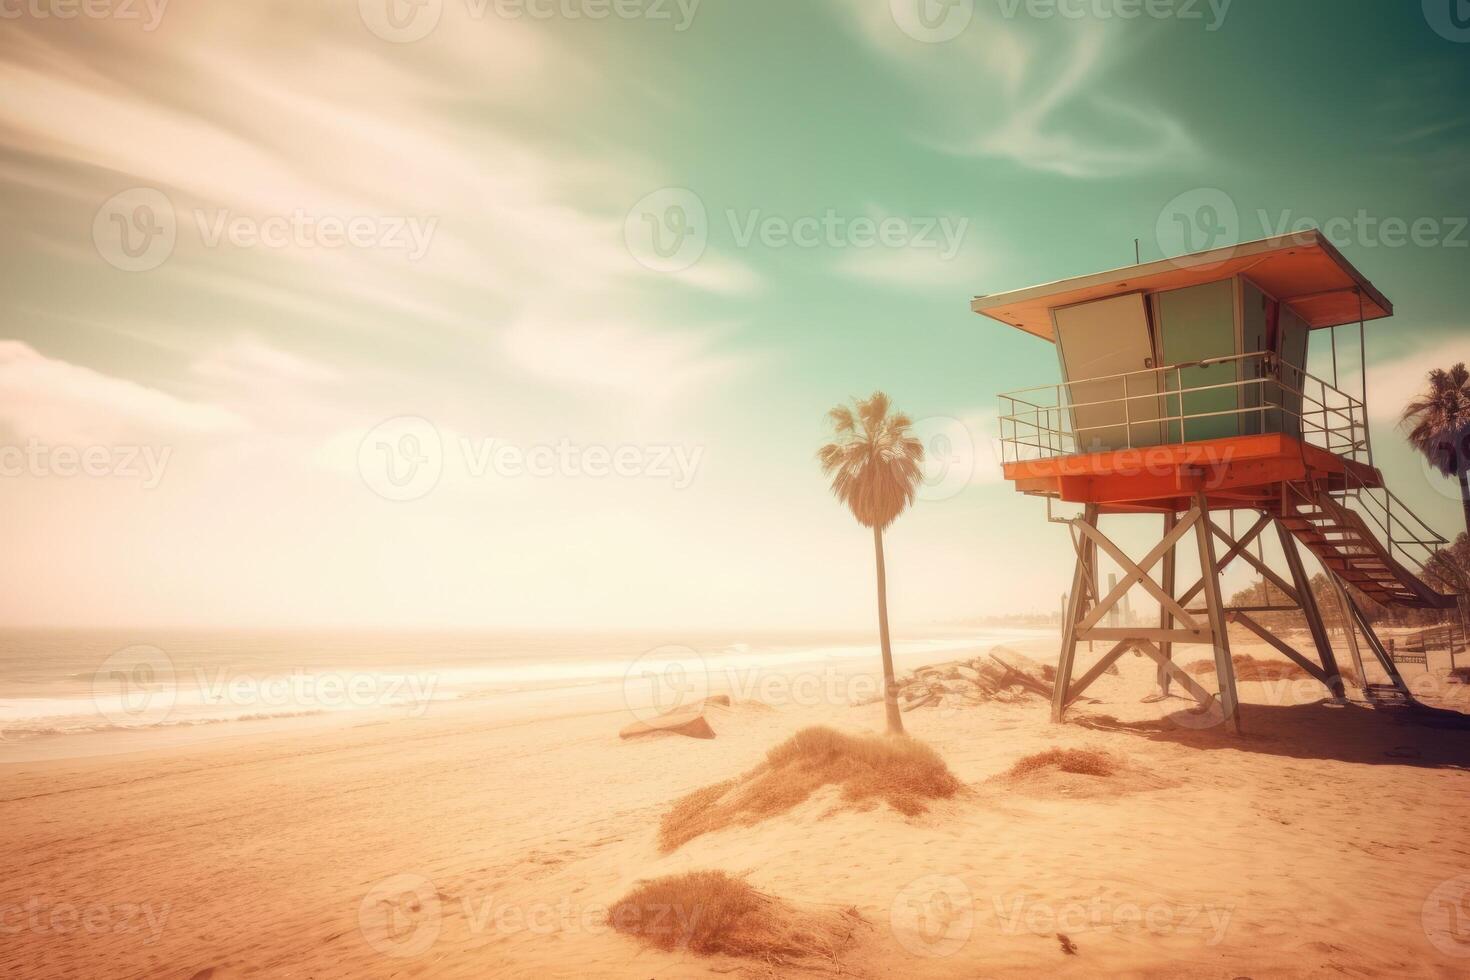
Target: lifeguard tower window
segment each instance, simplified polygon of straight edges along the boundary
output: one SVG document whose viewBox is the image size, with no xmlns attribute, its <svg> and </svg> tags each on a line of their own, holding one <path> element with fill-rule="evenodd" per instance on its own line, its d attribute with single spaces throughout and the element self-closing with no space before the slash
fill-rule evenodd
<svg viewBox="0 0 1470 980">
<path fill-rule="evenodd" d="M 1154 321 L 1157 326 L 1163 365 L 1181 365 L 1216 358 L 1229 358 L 1237 353 L 1235 318 L 1236 283 L 1230 279 L 1154 294 Z M 1183 390 L 1183 394 L 1165 397 L 1167 441 L 1173 443 L 1226 438 L 1243 434 L 1239 361 L 1218 364 L 1187 367 L 1164 375 L 1165 391 Z"/>
</svg>

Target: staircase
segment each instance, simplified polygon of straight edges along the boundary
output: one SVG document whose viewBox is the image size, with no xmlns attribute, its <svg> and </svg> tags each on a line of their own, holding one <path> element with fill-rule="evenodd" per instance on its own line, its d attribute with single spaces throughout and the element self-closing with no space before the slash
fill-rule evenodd
<svg viewBox="0 0 1470 980">
<path fill-rule="evenodd" d="M 1385 543 L 1368 525 L 1361 515 L 1317 485 L 1308 483 L 1291 485 L 1280 516 L 1282 524 L 1331 571 L 1378 604 L 1423 609 L 1454 609 L 1457 597 L 1439 593 L 1424 582 L 1419 573 L 1406 567 L 1392 553 L 1397 542 Z"/>
</svg>

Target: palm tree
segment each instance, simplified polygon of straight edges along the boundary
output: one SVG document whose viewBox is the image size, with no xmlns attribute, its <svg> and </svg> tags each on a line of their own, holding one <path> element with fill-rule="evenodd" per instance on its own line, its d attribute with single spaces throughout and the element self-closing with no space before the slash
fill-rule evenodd
<svg viewBox="0 0 1470 980">
<path fill-rule="evenodd" d="M 914 499 L 922 476 L 920 466 L 925 455 L 922 443 L 908 433 L 913 421 L 899 411 L 889 415 L 891 404 L 887 394 L 876 392 L 866 400 L 855 400 L 853 406 L 839 405 L 827 413 L 837 439 L 819 449 L 818 458 L 835 496 L 850 509 L 860 524 L 873 530 L 876 559 L 878 613 L 888 732 L 895 734 L 904 733 L 897 698 L 887 614 L 883 532 Z"/>
<path fill-rule="evenodd" d="M 1427 375 L 1428 388 L 1406 406 L 1402 416 L 1402 423 L 1410 428 L 1407 438 L 1414 448 L 1424 455 L 1435 468 L 1446 475 L 1458 477 L 1467 528 L 1470 532 L 1470 373 L 1463 362 L 1448 370 L 1434 369 Z"/>
</svg>

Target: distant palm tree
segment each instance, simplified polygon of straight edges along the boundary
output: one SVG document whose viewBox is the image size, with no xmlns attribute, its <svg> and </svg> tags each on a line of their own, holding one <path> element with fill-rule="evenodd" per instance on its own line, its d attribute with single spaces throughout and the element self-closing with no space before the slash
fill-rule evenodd
<svg viewBox="0 0 1470 980">
<path fill-rule="evenodd" d="M 897 699 L 887 612 L 883 533 L 913 500 L 922 477 L 920 465 L 925 457 L 922 443 L 908 433 L 913 421 L 902 413 L 889 414 L 891 404 L 887 394 L 876 392 L 866 400 L 855 400 L 853 407 L 839 405 L 828 412 L 837 440 L 820 448 L 818 456 L 824 474 L 830 478 L 832 491 L 863 526 L 873 529 L 876 559 L 879 626 L 888 732 L 900 734 L 904 731 Z"/>
<path fill-rule="evenodd" d="M 1411 427 L 1406 438 L 1437 469 L 1446 475 L 1458 478 L 1467 528 L 1470 532 L 1470 373 L 1463 362 L 1448 370 L 1434 369 L 1427 375 L 1428 388 L 1405 407 L 1402 418 L 1403 424 Z"/>
</svg>

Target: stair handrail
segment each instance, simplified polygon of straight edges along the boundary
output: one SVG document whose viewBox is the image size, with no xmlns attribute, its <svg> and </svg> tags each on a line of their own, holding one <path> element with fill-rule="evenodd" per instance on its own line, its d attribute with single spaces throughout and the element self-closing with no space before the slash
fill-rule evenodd
<svg viewBox="0 0 1470 980">
<path fill-rule="evenodd" d="M 1348 488 L 1341 493 L 1345 501 L 1350 497 L 1361 505 L 1356 511 L 1371 520 L 1382 532 L 1382 540 L 1387 544 L 1390 556 L 1402 555 L 1401 563 L 1422 578 L 1428 573 L 1430 564 L 1439 560 L 1441 550 L 1450 542 L 1435 530 L 1386 486 L 1368 486 L 1359 475 L 1348 468 L 1345 472 Z M 1402 516 L 1406 515 L 1418 525 L 1417 532 Z M 1422 557 L 1411 552 L 1411 546 L 1423 550 Z M 1402 535 L 1394 531 L 1395 524 L 1403 529 Z M 1420 532 L 1428 536 L 1420 538 Z"/>
</svg>

